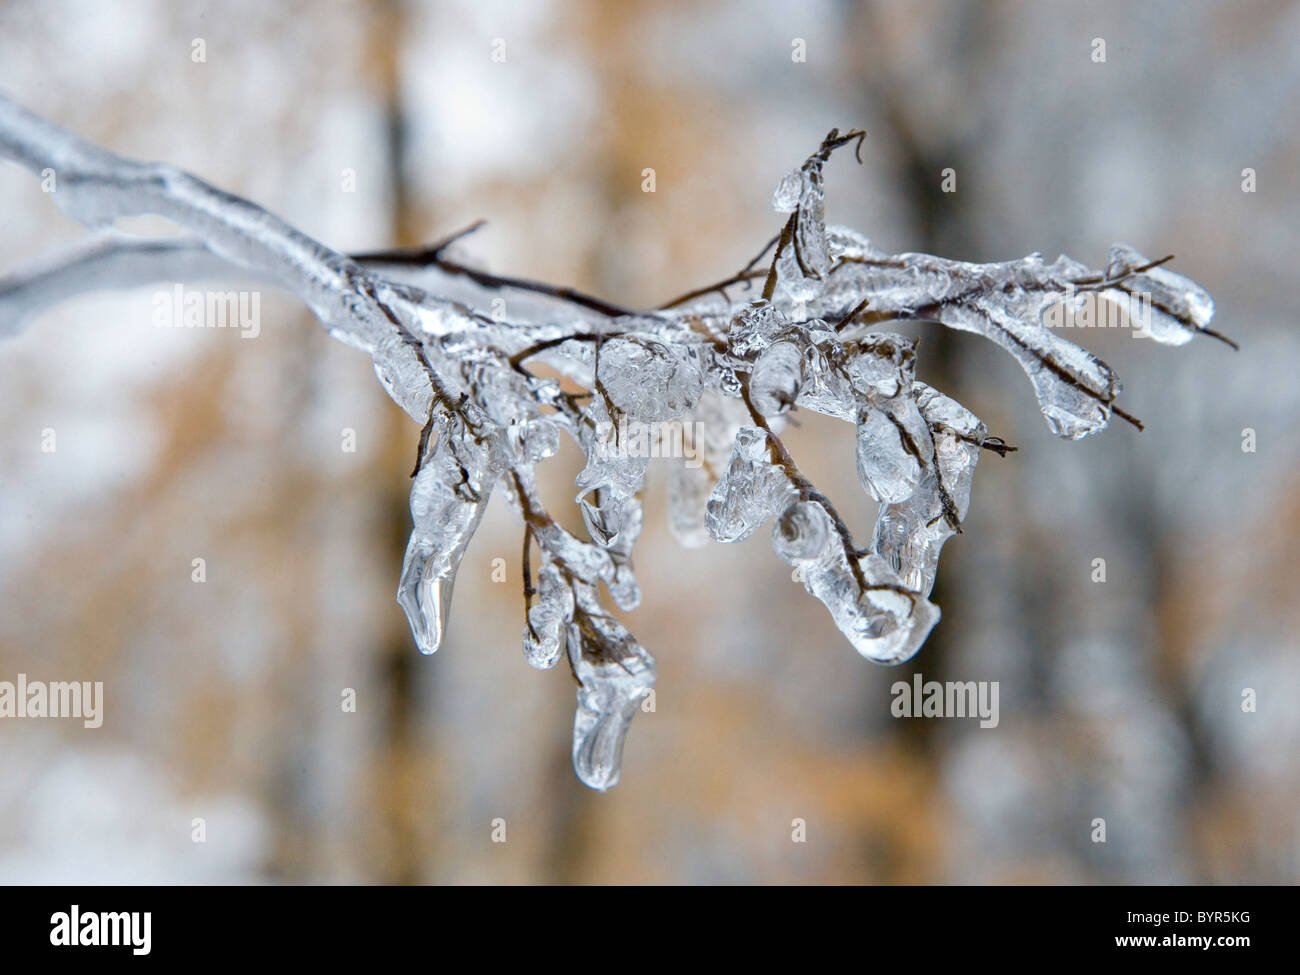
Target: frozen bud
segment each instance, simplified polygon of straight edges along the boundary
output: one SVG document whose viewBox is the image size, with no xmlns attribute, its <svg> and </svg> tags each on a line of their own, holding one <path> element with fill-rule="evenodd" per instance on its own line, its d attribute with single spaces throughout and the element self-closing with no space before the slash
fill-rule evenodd
<svg viewBox="0 0 1300 975">
<path fill-rule="evenodd" d="M 803 384 L 803 352 L 799 345 L 791 341 L 778 341 L 769 346 L 758 359 L 751 374 L 750 391 L 753 404 L 763 416 L 770 417 L 785 413 L 794 406 Z"/>
<path fill-rule="evenodd" d="M 818 559 L 827 551 L 831 535 L 834 530 L 831 520 L 821 504 L 810 501 L 799 501 L 787 507 L 773 525 L 772 545 L 776 554 L 789 565 Z"/>
</svg>

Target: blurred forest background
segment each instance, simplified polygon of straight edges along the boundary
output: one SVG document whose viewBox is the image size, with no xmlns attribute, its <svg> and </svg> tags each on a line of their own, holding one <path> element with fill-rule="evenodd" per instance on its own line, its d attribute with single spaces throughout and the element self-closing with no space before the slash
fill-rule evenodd
<svg viewBox="0 0 1300 975">
<path fill-rule="evenodd" d="M 828 166 L 828 221 L 861 229 L 883 247 L 980 261 L 1061 252 L 1102 267 L 1110 243 L 1123 240 L 1202 282 L 1219 301 L 1215 326 L 1243 344 L 1159 348 L 1119 330 L 1081 335 L 1125 380 L 1124 406 L 1144 420 L 1074 444 L 1052 439 L 1013 360 L 977 338 L 920 327 L 919 374 L 969 407 L 1021 452 L 982 458 L 965 533 L 946 547 L 935 597 L 944 617 L 916 660 L 892 670 L 862 661 L 769 549 L 765 529 L 744 545 L 681 551 L 665 528 L 666 460 L 653 467 L 637 567 L 646 599 L 628 622 L 660 662 L 655 712 L 633 722 L 621 783 L 604 796 L 581 787 L 569 768 L 574 686 L 564 667 L 539 675 L 522 660 L 518 520 L 497 496 L 460 572 L 447 644 L 432 659 L 418 656 L 395 598 L 418 430 L 384 395 L 365 356 L 334 342 L 290 296 L 263 294 L 261 335 L 151 327 L 151 289 L 81 298 L 55 309 L 0 352 L 0 679 L 104 680 L 105 723 L 96 731 L 71 721 L 0 720 L 0 882 L 1215 882 L 1300 880 L 1300 464 L 1300 347 L 1292 292 L 1300 223 L 1300 7 L 1293 3 L 768 2 L 358 3 L 0 1 L 0 90 L 63 125 L 127 155 L 170 161 L 260 203 L 331 246 L 354 251 L 428 242 L 481 217 L 490 221 L 462 249 L 489 270 L 567 283 L 630 306 L 654 304 L 736 272 L 780 226 L 770 192 L 834 128 L 865 127 L 864 166 L 842 153 Z M 0 273 L 82 233 L 23 170 L 0 165 Z M 918 672 L 928 679 L 999 680 L 1001 724 L 891 718 L 890 684 Z M 799 462 L 865 533 L 874 510 L 855 481 L 850 428 L 803 415 L 788 440 Z M 552 511 L 569 510 L 576 449 L 541 467 Z M 357 713 L 341 710 L 342 689 L 357 690 Z M 957 192 L 940 192 L 943 169 L 956 170 Z M 206 560 L 206 583 L 191 581 L 193 558 Z"/>
</svg>

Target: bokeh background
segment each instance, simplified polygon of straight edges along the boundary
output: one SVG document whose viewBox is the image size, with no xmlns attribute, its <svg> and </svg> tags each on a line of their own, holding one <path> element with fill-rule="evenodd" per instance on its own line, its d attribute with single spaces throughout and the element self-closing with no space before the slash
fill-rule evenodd
<svg viewBox="0 0 1300 975">
<path fill-rule="evenodd" d="M 173 162 L 264 205 L 340 250 L 428 242 L 481 216 L 490 222 L 463 247 L 484 268 L 575 285 L 626 305 L 652 305 L 735 272 L 780 225 L 769 194 L 832 126 L 868 129 L 862 167 L 842 153 L 828 166 L 828 219 L 863 230 L 882 246 L 981 261 L 1061 251 L 1097 266 L 1114 240 L 1163 256 L 1210 288 L 1239 353 L 1208 340 L 1169 350 L 1116 330 L 1082 336 L 1126 381 L 1125 407 L 1147 421 L 1072 444 L 1051 439 L 1015 363 L 977 338 L 921 327 L 920 375 L 964 402 L 1021 452 L 982 458 L 965 532 L 946 547 L 935 594 L 944 618 L 916 660 L 891 670 L 861 660 L 768 548 L 766 531 L 741 546 L 681 551 L 665 528 L 665 460 L 652 468 L 645 534 L 635 559 L 646 599 L 627 621 L 660 662 L 655 711 L 634 721 L 620 784 L 604 796 L 584 789 L 570 771 L 573 683 L 563 667 L 539 675 L 521 659 L 520 525 L 498 496 L 461 568 L 447 645 L 432 659 L 417 655 L 393 596 L 409 521 L 405 497 L 418 431 L 384 396 L 365 356 L 334 342 L 291 297 L 264 293 L 261 335 L 151 327 L 151 289 L 74 299 L 0 347 L 0 679 L 104 680 L 106 722 L 0 720 L 0 882 L 246 882 L 955 882 L 1294 883 L 1300 876 L 1300 470 L 1300 346 L 1293 299 L 1300 207 L 1300 7 L 1290 2 L 693 3 L 356 3 L 7 0 L 0 4 L 0 89 L 29 107 L 119 152 Z M 0 165 L 0 272 L 82 233 L 23 170 Z M 800 463 L 866 534 L 874 511 L 854 479 L 851 430 L 823 417 L 803 417 L 787 439 Z M 924 678 L 1000 681 L 1001 724 L 891 718 L 891 683 Z M 542 466 L 552 510 L 566 513 L 579 458 L 574 450 Z M 356 689 L 357 713 L 342 712 L 342 688 Z M 940 192 L 943 169 L 956 170 L 957 193 Z M 192 582 L 192 558 L 206 559 L 207 582 Z"/>
</svg>

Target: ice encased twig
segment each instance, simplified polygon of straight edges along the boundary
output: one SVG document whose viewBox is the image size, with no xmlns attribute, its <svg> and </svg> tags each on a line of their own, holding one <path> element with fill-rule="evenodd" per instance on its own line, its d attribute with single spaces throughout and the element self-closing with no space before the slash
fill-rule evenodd
<svg viewBox="0 0 1300 975">
<path fill-rule="evenodd" d="M 978 264 L 913 253 L 887 254 L 851 228 L 825 226 L 823 168 L 833 150 L 862 136 L 833 134 L 775 191 L 773 208 L 788 216 L 762 297 L 716 289 L 652 312 L 629 313 L 558 290 L 444 270 L 437 255 L 422 269 L 403 261 L 355 260 L 312 239 L 256 205 L 169 166 L 132 160 L 93 145 L 0 97 L 0 154 L 32 170 L 58 172 L 57 203 L 92 228 L 147 212 L 171 219 L 190 236 L 146 242 L 115 233 L 0 279 L 0 335 L 16 334 L 55 301 L 82 290 L 229 275 L 274 281 L 299 295 L 338 340 L 368 353 L 385 391 L 415 420 L 435 427 L 411 490 L 412 531 L 397 595 L 422 652 L 442 645 L 456 572 L 496 482 L 501 481 L 541 556 L 523 638 L 529 663 L 549 669 L 566 654 L 579 684 L 573 761 L 581 781 L 600 790 L 616 783 L 628 724 L 654 681 L 654 659 L 599 602 L 602 585 L 621 609 L 639 603 L 631 556 L 641 530 L 646 459 L 627 449 L 618 423 L 686 422 L 698 465 L 678 464 L 670 486 L 670 524 L 683 544 L 742 540 L 774 517 L 772 543 L 862 656 L 890 664 L 912 656 L 939 617 L 930 599 L 941 547 L 965 518 L 981 445 L 992 442 L 977 417 L 915 378 L 916 342 L 884 329 L 926 320 L 983 336 L 1010 352 L 1028 376 L 1049 429 L 1068 440 L 1091 435 L 1109 424 L 1121 387 L 1112 369 L 1051 326 L 1052 312 L 1091 294 L 1120 307 L 1148 338 L 1175 346 L 1209 330 L 1215 303 L 1200 285 L 1124 245 L 1113 246 L 1101 271 L 1064 256 Z M 880 504 L 871 545 L 861 550 L 831 506 L 778 448 L 784 416 L 800 408 L 853 423 L 860 483 Z M 578 539 L 549 517 L 535 490 L 533 466 L 556 453 L 563 433 L 587 455 L 577 498 L 590 541 Z M 577 397 L 556 378 L 532 373 L 538 363 L 588 391 Z M 501 295 L 514 318 L 496 313 Z"/>
<path fill-rule="evenodd" d="M 494 441 L 476 442 L 464 436 L 464 421 L 454 417 L 444 420 L 431 456 L 421 467 L 413 481 L 410 499 L 413 528 L 406 551 L 396 599 L 404 610 L 420 653 L 433 654 L 443 643 L 456 574 L 465 551 L 481 519 L 500 468 L 500 458 L 494 455 Z"/>
</svg>

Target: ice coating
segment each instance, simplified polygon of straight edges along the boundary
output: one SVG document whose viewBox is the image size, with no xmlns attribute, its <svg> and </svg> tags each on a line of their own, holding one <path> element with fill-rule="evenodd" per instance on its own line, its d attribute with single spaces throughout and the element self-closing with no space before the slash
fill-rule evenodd
<svg viewBox="0 0 1300 975">
<path fill-rule="evenodd" d="M 680 417 L 692 409 L 702 393 L 703 381 L 693 351 L 647 339 L 615 339 L 602 342 L 598 350 L 598 378 L 604 394 L 615 409 L 634 420 L 652 422 Z"/>
<path fill-rule="evenodd" d="M 1110 249 L 1107 272 L 1110 277 L 1127 274 L 1120 287 L 1106 290 L 1103 295 L 1125 309 L 1130 320 L 1140 324 L 1144 334 L 1162 344 L 1181 345 L 1189 341 L 1197 331 L 1204 331 L 1212 320 L 1215 309 L 1214 301 L 1207 291 L 1189 278 L 1161 266 L 1138 270 L 1151 264 L 1150 260 L 1129 245 L 1117 244 Z"/>
<path fill-rule="evenodd" d="M 575 479 L 579 492 L 575 499 L 589 536 L 595 543 L 610 551 L 616 563 L 625 565 L 641 529 L 642 520 L 640 496 L 649 459 L 648 454 L 633 451 L 625 441 L 628 425 L 614 425 L 602 400 L 591 407 L 592 423 L 584 429 L 581 438 L 588 456 L 588 463 Z M 625 568 L 620 577 L 622 584 L 617 590 L 610 588 L 621 608 L 634 608 L 639 601 L 639 591 L 630 575 L 630 568 Z M 640 427 L 638 432 L 647 433 L 646 428 Z"/>
<path fill-rule="evenodd" d="M 794 490 L 787 473 L 771 462 L 771 452 L 767 433 L 760 428 L 748 426 L 738 430 L 729 465 L 713 490 L 706 509 L 706 524 L 713 539 L 722 542 L 736 542 L 747 538 L 780 508 L 783 502 Z"/>
<path fill-rule="evenodd" d="M 908 590 L 894 571 L 873 553 L 862 557 L 848 551 L 829 514 L 821 503 L 807 499 L 790 504 L 773 525 L 773 548 L 779 557 L 798 569 L 798 576 L 808 591 L 825 604 L 836 624 L 857 652 L 867 659 L 882 663 L 899 663 L 914 656 L 939 618 L 939 610 L 922 595 Z"/>
<path fill-rule="evenodd" d="M 523 647 L 529 665 L 547 670 L 566 658 L 578 685 L 572 760 L 580 781 L 600 791 L 618 782 L 627 727 L 655 681 L 655 660 L 601 601 L 627 611 L 642 600 L 631 560 L 643 526 L 642 499 L 650 457 L 636 446 L 646 427 L 664 444 L 664 423 L 682 424 L 668 489 L 670 529 L 685 546 L 743 540 L 771 519 L 773 551 L 823 604 L 854 649 L 869 660 L 894 664 L 915 654 L 940 616 L 930 599 L 942 544 L 962 528 L 981 451 L 1009 451 L 970 411 L 916 379 L 917 341 L 898 330 L 925 321 L 980 335 L 1004 348 L 1022 367 L 1051 431 L 1068 440 L 1095 434 L 1120 415 L 1118 377 L 1054 321 L 1054 308 L 1078 312 L 1091 299 L 1118 305 L 1142 335 L 1175 346 L 1210 331 L 1215 302 L 1199 284 L 1125 245 L 1114 245 L 1100 270 L 1064 256 L 977 264 L 916 253 L 888 254 L 853 229 L 825 225 L 825 166 L 838 148 L 862 146 L 863 132 L 830 133 L 813 154 L 780 181 L 771 203 L 784 222 L 772 246 L 744 274 L 648 311 L 634 311 L 569 290 L 450 266 L 436 247 L 415 266 L 406 254 L 348 256 L 314 240 L 260 207 L 169 166 L 132 160 L 93 145 L 0 97 L 0 154 L 39 175 L 49 167 L 60 174 L 56 203 L 91 228 L 141 214 L 158 214 L 182 227 L 183 237 L 148 240 L 111 232 L 0 278 L 0 337 L 19 333 L 54 302 L 94 289 L 235 276 L 276 283 L 300 297 L 335 338 L 370 356 L 382 387 L 422 428 L 410 496 L 412 527 L 397 593 L 418 649 L 429 655 L 444 644 L 455 577 L 493 490 L 499 485 L 523 524 Z M 870 544 L 860 545 L 832 502 L 805 477 L 783 442 L 784 423 L 803 409 L 851 423 L 859 482 L 880 505 Z M 563 529 L 540 500 L 534 468 L 556 455 L 567 436 L 587 459 L 575 485 L 586 539 Z"/>
<path fill-rule="evenodd" d="M 801 302 L 817 295 L 830 266 L 831 259 L 824 220 L 823 167 L 831 151 L 827 144 L 836 141 L 832 137 L 823 144 L 822 150 L 812 156 L 798 169 L 784 177 L 774 194 L 772 204 L 775 212 L 792 214 L 787 227 L 789 245 L 779 251 L 775 262 L 782 287 L 792 300 Z"/>
<path fill-rule="evenodd" d="M 562 572 L 551 557 L 545 556 L 538 574 L 538 600 L 527 612 L 527 625 L 524 636 L 524 652 L 529 665 L 543 670 L 552 668 L 565 653 L 565 639 L 574 614 L 575 603 L 572 589 L 566 582 Z"/>
<path fill-rule="evenodd" d="M 803 386 L 803 366 L 804 354 L 802 346 L 795 341 L 783 340 L 769 345 L 759 357 L 754 366 L 750 379 L 750 392 L 755 406 L 765 417 L 774 417 L 784 413 L 794 406 Z"/>
<path fill-rule="evenodd" d="M 884 503 L 902 501 L 911 496 L 920 480 L 923 469 L 930 465 L 934 449 L 929 432 L 919 414 L 911 395 L 884 402 L 880 407 L 864 406 L 857 427 L 857 470 L 860 483 L 875 500 Z"/>
<path fill-rule="evenodd" d="M 933 587 L 941 548 L 945 541 L 959 530 L 970 503 L 971 486 L 982 443 L 986 440 L 987 430 L 975 416 L 951 399 L 918 382 L 916 402 L 932 437 L 934 455 L 914 490 L 906 499 L 880 506 L 874 532 L 873 549 L 899 577 L 905 586 L 928 596 Z"/>
<path fill-rule="evenodd" d="M 706 506 L 716 483 L 716 472 L 725 471 L 738 430 L 750 420 L 744 406 L 739 400 L 729 399 L 711 390 L 705 392 L 699 401 L 693 421 L 686 429 L 683 442 L 689 453 L 672 466 L 668 490 L 669 526 L 678 542 L 687 548 L 697 548 L 708 544 L 712 539 L 707 525 Z"/>
</svg>

